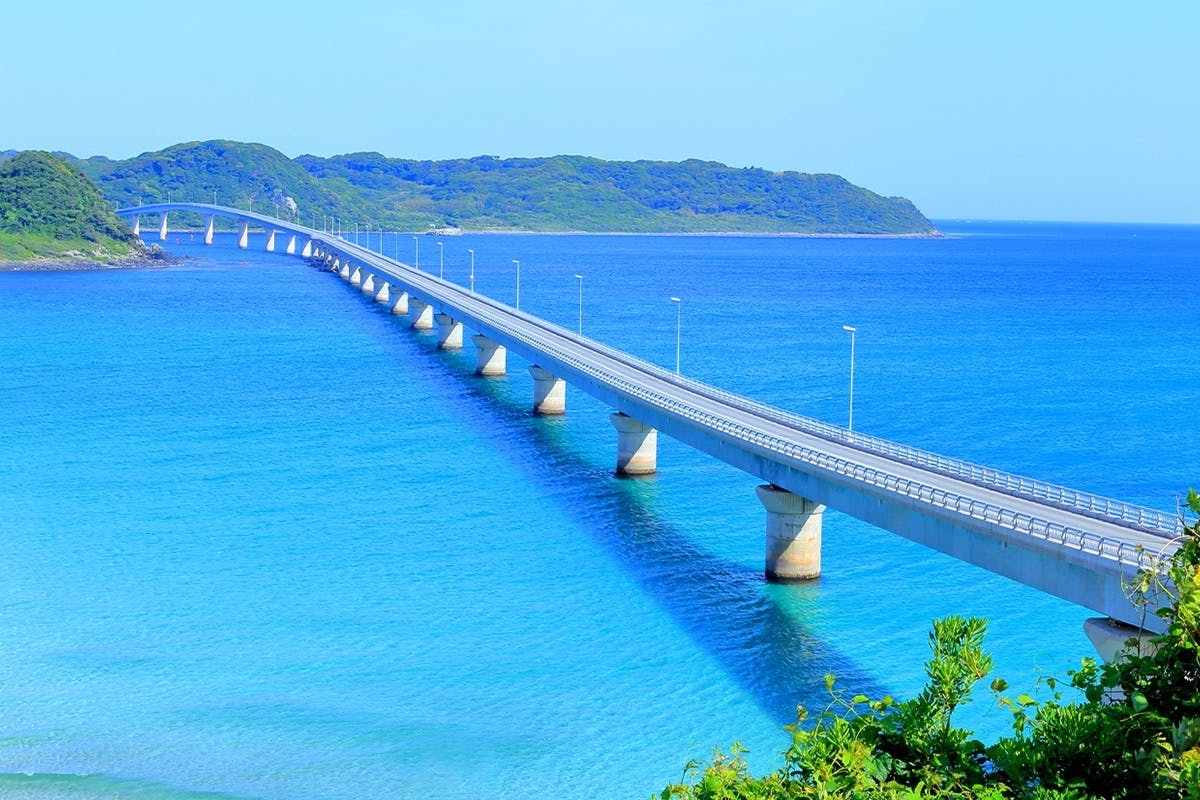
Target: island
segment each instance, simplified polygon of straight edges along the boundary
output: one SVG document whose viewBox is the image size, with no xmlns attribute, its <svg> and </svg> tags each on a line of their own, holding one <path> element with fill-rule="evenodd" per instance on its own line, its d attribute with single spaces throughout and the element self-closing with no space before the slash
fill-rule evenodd
<svg viewBox="0 0 1200 800">
<path fill-rule="evenodd" d="M 0 163 L 0 269 L 65 269 L 147 265 L 155 261 L 153 255 L 119 218 L 96 186 L 79 168 L 48 152 L 27 151 L 16 154 Z"/>
<path fill-rule="evenodd" d="M 214 203 L 271 214 L 320 229 L 338 225 L 344 230 L 360 225 L 391 231 L 423 232 L 442 229 L 470 232 L 707 233 L 855 236 L 935 236 L 935 226 L 905 197 L 884 197 L 835 175 L 731 167 L 713 161 L 608 161 L 585 156 L 562 155 L 538 158 L 501 158 L 489 155 L 440 161 L 390 158 L 375 152 L 322 157 L 305 154 L 293 159 L 266 145 L 218 140 L 184 143 L 118 161 L 101 156 L 73 160 L 117 207 L 174 201 Z M 179 217 L 179 223 L 199 225 L 202 221 Z"/>
</svg>

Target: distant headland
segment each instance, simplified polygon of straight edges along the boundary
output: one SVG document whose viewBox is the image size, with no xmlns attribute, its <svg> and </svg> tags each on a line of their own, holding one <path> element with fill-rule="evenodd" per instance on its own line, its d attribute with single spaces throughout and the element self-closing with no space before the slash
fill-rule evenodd
<svg viewBox="0 0 1200 800">
<path fill-rule="evenodd" d="M 453 231 L 470 232 L 718 234 L 829 236 L 937 236 L 936 228 L 908 199 L 884 197 L 835 175 L 734 168 L 713 161 L 609 161 L 581 156 L 504 159 L 490 156 L 438 161 L 390 158 L 372 152 L 322 158 L 305 154 L 293 159 L 266 145 L 217 140 L 185 143 L 119 161 L 100 156 L 82 159 L 66 154 L 37 153 L 43 183 L 55 175 L 69 191 L 84 193 L 69 208 L 104 208 L 183 200 L 243 207 L 321 228 L 339 226 L 418 232 Z M 113 219 L 92 227 L 110 238 L 100 247 L 75 227 L 79 220 L 55 219 L 44 202 L 33 216 L 23 215 L 25 246 L 13 243 L 16 227 L 0 207 L 1 235 L 9 237 L 0 248 L 0 261 L 86 254 L 104 264 L 131 247 L 130 258 L 142 255 Z M 0 169 L 29 169 L 28 153 L 0 152 Z M 76 244 L 70 248 L 46 243 L 55 229 Z M 46 158 L 71 169 L 69 174 L 47 165 Z M 79 182 L 85 174 L 96 186 L 84 189 Z M 29 247 L 31 233 L 42 242 Z"/>
</svg>

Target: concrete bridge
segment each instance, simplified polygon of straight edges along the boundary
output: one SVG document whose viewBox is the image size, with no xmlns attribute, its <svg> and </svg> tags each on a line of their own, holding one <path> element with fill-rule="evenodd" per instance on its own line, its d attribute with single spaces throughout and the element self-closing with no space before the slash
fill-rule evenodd
<svg viewBox="0 0 1200 800">
<path fill-rule="evenodd" d="M 1084 627 L 1103 656 L 1135 631 L 1112 623 L 1158 631 L 1163 626 L 1151 609 L 1136 608 L 1127 598 L 1124 583 L 1177 548 L 1180 520 L 1173 515 L 964 462 L 806 418 L 690 379 L 327 233 L 263 215 L 208 204 L 170 203 L 118 210 L 139 229 L 140 215 L 160 214 L 160 238 L 165 239 L 169 211 L 197 211 L 207 219 L 206 242 L 211 243 L 214 215 L 240 221 L 239 246 L 246 247 L 249 225 L 267 230 L 267 249 L 275 249 L 278 235 L 287 239 L 286 250 L 336 274 L 422 331 L 435 329 L 440 348 L 462 348 L 469 329 L 480 375 L 504 375 L 509 350 L 528 362 L 534 383 L 533 412 L 539 414 L 564 414 L 567 384 L 589 393 L 613 409 L 618 473 L 643 474 L 655 471 L 657 434 L 663 433 L 764 480 L 756 494 L 766 509 L 766 574 L 777 580 L 804 580 L 819 576 L 823 510 L 828 506 L 919 543 L 1105 615 Z"/>
</svg>

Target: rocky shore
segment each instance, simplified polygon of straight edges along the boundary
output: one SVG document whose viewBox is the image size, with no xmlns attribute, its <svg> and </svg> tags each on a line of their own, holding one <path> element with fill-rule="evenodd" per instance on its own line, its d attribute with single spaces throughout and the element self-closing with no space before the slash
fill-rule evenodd
<svg viewBox="0 0 1200 800">
<path fill-rule="evenodd" d="M 53 271 L 78 271 L 158 268 L 182 262 L 187 259 L 171 254 L 156 245 L 143 253 L 106 261 L 101 261 L 85 257 L 55 257 L 26 261 L 0 261 L 0 271 L 16 272 Z"/>
</svg>

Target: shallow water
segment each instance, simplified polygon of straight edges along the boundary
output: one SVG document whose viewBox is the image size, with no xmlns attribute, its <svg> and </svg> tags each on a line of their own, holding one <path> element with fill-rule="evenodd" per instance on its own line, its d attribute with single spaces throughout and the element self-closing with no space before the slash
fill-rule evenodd
<svg viewBox="0 0 1200 800">
<path fill-rule="evenodd" d="M 763 513 L 749 477 L 661 437 L 658 475 L 633 481 L 613 478 L 614 439 L 604 406 L 571 389 L 565 419 L 530 417 L 531 380 L 515 356 L 505 379 L 473 377 L 473 353 L 446 353 L 339 280 L 284 255 L 237 250 L 228 236 L 209 249 L 184 236 L 170 247 L 195 259 L 163 270 L 0 275 L 0 523 L 9 551 L 0 575 L 0 796 L 20 798 L 145 798 L 644 797 L 679 776 L 685 762 L 740 738 L 761 770 L 777 762 L 797 702 L 824 708 L 826 672 L 867 693 L 913 694 L 920 686 L 929 619 L 954 612 L 988 616 L 998 672 L 1019 688 L 1033 687 L 1040 670 L 1060 674 L 1091 651 L 1079 625 L 1091 613 L 941 556 L 837 513 L 826 514 L 822 579 L 804 586 L 767 585 L 761 577 Z M 694 377 L 834 423 L 846 422 L 850 324 L 857 326 L 854 429 L 1167 510 L 1200 472 L 1186 425 L 1200 405 L 1188 348 L 1200 331 L 1185 294 L 1200 254 L 1200 229 L 1179 227 L 950 224 L 941 240 L 839 240 L 714 237 L 466 236 L 444 240 L 446 277 L 466 283 L 468 247 L 476 249 L 476 289 L 511 302 L 520 258 L 522 307 L 573 328 L 581 310 L 585 334 L 673 367 L 677 296 L 681 298 L 681 368 Z M 980 697 L 969 718 L 986 737 L 1004 732 L 1007 720 Z"/>
</svg>

